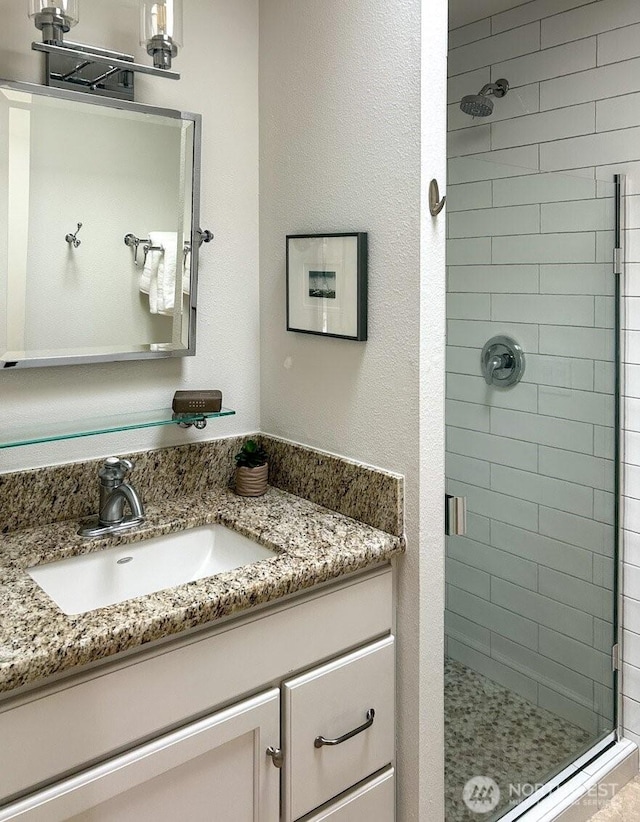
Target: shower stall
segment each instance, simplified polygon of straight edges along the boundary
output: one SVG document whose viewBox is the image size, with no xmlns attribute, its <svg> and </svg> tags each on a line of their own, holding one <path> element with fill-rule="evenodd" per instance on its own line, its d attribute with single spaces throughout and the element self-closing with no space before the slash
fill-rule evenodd
<svg viewBox="0 0 640 822">
<path fill-rule="evenodd" d="M 467 517 L 450 518 L 446 549 L 446 822 L 514 821 L 539 801 L 543 804 L 532 813 L 551 819 L 559 806 L 570 819 L 586 819 L 604 799 L 591 793 L 593 770 L 612 771 L 597 785 L 609 796 L 637 771 L 640 724 L 640 4 L 621 0 L 526 0 L 449 0 L 447 242 L 447 481 L 453 514 L 461 514 L 466 499 Z"/>
<path fill-rule="evenodd" d="M 529 167 L 462 153 L 450 156 L 447 198 L 447 492 L 458 515 L 466 504 L 466 516 L 450 517 L 446 552 L 445 693 L 447 821 L 513 819 L 616 739 L 617 713 L 615 654 L 620 462 L 620 271 L 616 267 L 622 243 L 623 177 L 586 171 L 567 173 L 541 171 L 539 161 Z M 504 96 L 504 84 L 462 98 L 460 116 L 490 114 L 489 95 Z"/>
<path fill-rule="evenodd" d="M 559 4 L 538 0 L 449 0 L 447 240 L 447 492 L 452 498 L 446 549 L 445 684 L 446 822 L 514 821 L 540 801 L 535 813 L 550 819 L 560 805 L 571 819 L 586 819 L 603 798 L 589 793 L 594 769 L 625 761 L 624 770 L 606 776 L 608 796 L 637 770 L 640 736 L 640 163 L 640 5 L 622 0 L 571 0 Z"/>
</svg>

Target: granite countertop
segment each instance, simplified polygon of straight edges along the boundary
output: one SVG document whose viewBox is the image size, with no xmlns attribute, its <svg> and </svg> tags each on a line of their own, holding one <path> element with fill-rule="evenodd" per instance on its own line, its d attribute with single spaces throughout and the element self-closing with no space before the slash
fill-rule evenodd
<svg viewBox="0 0 640 822">
<path fill-rule="evenodd" d="M 263 498 L 243 498 L 226 489 L 216 489 L 198 496 L 172 500 L 161 507 L 147 506 L 147 520 L 141 528 L 118 536 L 88 540 L 77 536 L 78 520 L 17 530 L 0 537 L 0 695 L 24 686 L 42 683 L 51 676 L 225 617 L 352 572 L 379 564 L 404 551 L 404 540 L 281 490 L 270 488 Z M 274 557 L 211 577 L 75 616 L 65 616 L 24 570 L 39 564 L 206 524 L 223 524 L 278 552 Z"/>
</svg>

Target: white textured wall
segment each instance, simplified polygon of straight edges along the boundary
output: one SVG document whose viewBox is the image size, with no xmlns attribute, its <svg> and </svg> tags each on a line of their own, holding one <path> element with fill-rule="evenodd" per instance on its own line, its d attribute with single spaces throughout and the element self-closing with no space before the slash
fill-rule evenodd
<svg viewBox="0 0 640 822">
<path fill-rule="evenodd" d="M 262 410 L 263 430 L 406 474 L 408 554 L 400 561 L 398 706 L 399 712 L 399 819 L 442 819 L 442 678 L 441 667 L 442 573 L 442 492 L 443 219 L 433 227 L 430 216 L 421 226 L 420 72 L 421 68 L 420 1 L 387 2 L 383 0 L 262 0 L 260 14 L 261 221 L 260 225 Z M 287 233 L 369 231 L 369 341 L 360 344 L 285 331 L 285 237 Z M 444 175 L 446 4 L 435 10 L 428 5 L 422 37 L 424 84 L 427 106 L 424 127 L 424 176 Z"/>
<path fill-rule="evenodd" d="M 638 315 L 640 152 L 640 7 L 635 0 L 562 0 L 561 4 L 537 0 L 451 32 L 450 79 L 451 176 L 456 185 L 450 188 L 451 320 L 450 396 L 452 400 L 449 474 L 471 489 L 480 516 L 471 517 L 471 541 L 452 541 L 451 590 L 450 651 L 546 706 L 595 730 L 595 713 L 610 716 L 610 631 L 612 563 L 611 429 L 613 280 L 611 266 L 613 213 L 609 182 L 615 173 L 628 174 L 626 349 L 625 595 L 624 720 L 628 735 L 640 742 L 640 487 L 638 437 L 640 414 L 638 378 L 640 323 Z M 497 322 L 523 336 L 533 366 L 521 387 L 487 404 L 482 398 L 475 356 L 465 359 L 465 346 L 477 346 Z M 458 111 L 457 100 L 498 76 L 508 78 L 513 88 L 487 121 L 472 121 Z M 538 506 L 538 519 L 527 526 L 523 520 L 530 505 Z M 500 163 L 488 174 L 478 170 L 484 161 Z M 490 663 L 481 647 L 491 633 Z M 482 565 L 482 556 L 492 556 L 492 565 Z M 544 415 L 533 421 L 527 410 Z"/>
<path fill-rule="evenodd" d="M 238 410 L 235 418 L 214 421 L 200 434 L 171 427 L 90 438 L 45 446 L 31 446 L 0 452 L 0 472 L 163 445 L 183 443 L 258 429 L 259 423 L 258 188 L 258 0 L 189 0 L 185 5 L 185 47 L 173 65 L 183 74 L 180 81 L 137 77 L 136 99 L 140 102 L 201 112 L 203 119 L 201 224 L 213 230 L 217 238 L 202 249 L 198 298 L 198 356 L 170 361 L 121 363 L 0 372 L 0 431 L 19 421 L 36 430 L 47 421 L 167 407 L 176 388 L 221 388 L 225 404 Z M 138 45 L 138 4 L 132 0 L 116 0 L 107 4 L 83 3 L 80 23 L 72 32 L 73 39 L 134 53 L 141 63 L 150 59 Z M 0 34 L 0 77 L 40 83 L 43 56 L 31 50 L 31 43 L 39 34 L 26 16 L 25 4 L 0 0 L 6 23 Z M 69 135 L 69 162 L 73 156 L 73 135 Z"/>
<path fill-rule="evenodd" d="M 411 581 L 412 567 L 408 567 L 405 579 L 406 600 L 401 604 L 406 623 L 419 631 L 420 641 L 419 649 L 420 669 L 418 682 L 409 681 L 409 694 L 417 685 L 419 689 L 419 820 L 443 820 L 444 775 L 443 771 L 444 735 L 443 674 L 444 546 L 443 496 L 444 492 L 444 392 L 445 344 L 445 219 L 431 217 L 428 206 L 428 191 L 430 180 L 435 177 L 446 191 L 446 66 L 447 10 L 445 4 L 422 0 L 421 89 L 421 133 L 422 137 L 421 180 L 420 363 L 420 394 L 419 575 L 419 590 Z"/>
</svg>

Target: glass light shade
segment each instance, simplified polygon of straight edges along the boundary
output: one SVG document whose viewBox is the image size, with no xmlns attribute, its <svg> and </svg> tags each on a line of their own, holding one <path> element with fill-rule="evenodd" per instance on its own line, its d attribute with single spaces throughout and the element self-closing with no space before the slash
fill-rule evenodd
<svg viewBox="0 0 640 822">
<path fill-rule="evenodd" d="M 167 38 L 173 45 L 182 46 L 183 42 L 183 17 L 182 0 L 141 0 L 141 17 L 140 40 L 141 45 L 149 45 L 153 38 Z"/>
<path fill-rule="evenodd" d="M 79 0 L 28 0 L 28 17 L 33 20 L 38 28 L 42 28 L 42 22 L 49 23 L 52 21 L 60 22 L 63 26 L 63 30 L 67 31 L 78 23 L 79 19 Z"/>
</svg>

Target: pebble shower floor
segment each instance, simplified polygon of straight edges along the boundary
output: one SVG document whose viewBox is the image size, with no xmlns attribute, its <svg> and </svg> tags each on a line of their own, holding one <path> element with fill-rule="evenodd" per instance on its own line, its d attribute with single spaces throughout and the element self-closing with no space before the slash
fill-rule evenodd
<svg viewBox="0 0 640 822">
<path fill-rule="evenodd" d="M 512 807 L 509 785 L 526 786 L 545 781 L 551 772 L 558 769 L 566 760 L 575 758 L 576 751 L 589 743 L 591 737 L 588 732 L 534 705 L 518 695 L 451 659 L 445 659 L 445 750 L 446 822 L 475 822 L 494 819 Z M 486 776 L 495 780 L 500 788 L 501 798 L 494 815 L 480 815 L 468 809 L 463 799 L 463 789 L 468 780 L 476 776 Z"/>
</svg>

